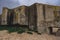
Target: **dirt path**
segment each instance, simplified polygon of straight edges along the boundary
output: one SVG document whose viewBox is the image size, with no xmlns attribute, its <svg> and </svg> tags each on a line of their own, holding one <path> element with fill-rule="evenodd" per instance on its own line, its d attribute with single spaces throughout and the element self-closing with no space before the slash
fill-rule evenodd
<svg viewBox="0 0 60 40">
<path fill-rule="evenodd" d="M 24 33 L 20 34 L 17 34 L 16 32 L 9 34 L 8 31 L 4 30 L 5 31 L 0 31 L 0 40 L 60 40 L 60 37 L 58 37 L 51 35 L 45 34 L 39 35 L 35 33 L 31 34 Z"/>
</svg>

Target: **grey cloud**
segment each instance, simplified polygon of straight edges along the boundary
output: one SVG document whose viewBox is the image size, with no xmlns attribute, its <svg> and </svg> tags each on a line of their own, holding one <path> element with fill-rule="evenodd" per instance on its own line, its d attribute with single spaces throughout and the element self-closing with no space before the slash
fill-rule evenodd
<svg viewBox="0 0 60 40">
<path fill-rule="evenodd" d="M 60 6 L 60 0 L 0 0 L 0 15 L 2 12 L 2 7 L 14 8 L 21 5 L 27 5 L 28 6 L 32 4 L 37 2 L 40 3 L 53 5 L 57 5 Z"/>
</svg>

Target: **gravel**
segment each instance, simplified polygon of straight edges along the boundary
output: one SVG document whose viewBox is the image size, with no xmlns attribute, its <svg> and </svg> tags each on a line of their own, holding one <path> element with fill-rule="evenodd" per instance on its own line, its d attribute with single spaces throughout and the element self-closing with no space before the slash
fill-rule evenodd
<svg viewBox="0 0 60 40">
<path fill-rule="evenodd" d="M 0 40 L 60 40 L 60 37 L 55 36 L 53 35 L 43 34 L 39 35 L 39 34 L 33 32 L 33 34 L 24 33 L 20 34 L 19 34 L 16 32 L 8 33 L 8 31 L 7 30 L 3 30 L 1 31 L 0 32 Z"/>
</svg>

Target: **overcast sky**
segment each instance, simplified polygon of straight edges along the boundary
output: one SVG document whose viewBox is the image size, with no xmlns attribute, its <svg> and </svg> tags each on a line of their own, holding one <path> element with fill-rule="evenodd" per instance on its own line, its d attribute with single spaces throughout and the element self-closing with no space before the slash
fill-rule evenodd
<svg viewBox="0 0 60 40">
<path fill-rule="evenodd" d="M 23 5 L 27 5 L 28 6 L 33 4 L 34 3 L 41 3 L 45 4 L 56 5 L 60 6 L 60 0 L 0 0 L 0 15 L 2 12 L 2 8 L 4 7 L 13 8 Z"/>
</svg>

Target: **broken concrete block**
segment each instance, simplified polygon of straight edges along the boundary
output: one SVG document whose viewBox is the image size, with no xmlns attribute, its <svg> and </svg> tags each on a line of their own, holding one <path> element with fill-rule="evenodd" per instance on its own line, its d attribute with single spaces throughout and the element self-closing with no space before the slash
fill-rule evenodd
<svg viewBox="0 0 60 40">
<path fill-rule="evenodd" d="M 46 27 L 38 27 L 38 33 L 44 33 L 46 31 L 45 28 Z"/>
</svg>

